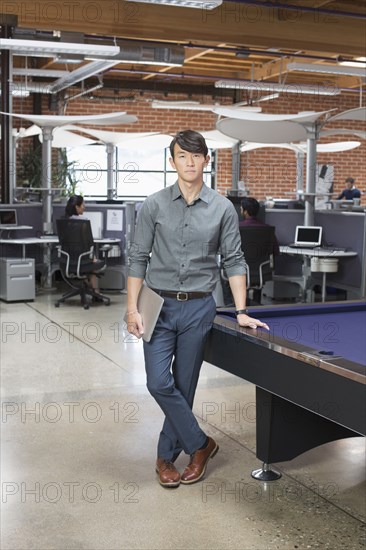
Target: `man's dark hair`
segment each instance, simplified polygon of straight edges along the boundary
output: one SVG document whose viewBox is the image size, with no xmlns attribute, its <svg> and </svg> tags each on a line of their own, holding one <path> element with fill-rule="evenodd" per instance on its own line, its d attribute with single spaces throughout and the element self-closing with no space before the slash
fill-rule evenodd
<svg viewBox="0 0 366 550">
<path fill-rule="evenodd" d="M 80 207 L 83 203 L 84 199 L 82 195 L 72 195 L 69 199 L 65 208 L 65 217 L 69 218 L 70 217 L 77 214 L 76 206 Z"/>
<path fill-rule="evenodd" d="M 175 144 L 178 144 L 180 148 L 186 151 L 193 153 L 201 153 L 206 157 L 208 153 L 208 148 L 205 140 L 203 136 L 199 133 L 195 131 L 191 130 L 186 130 L 177 133 L 170 145 L 170 150 L 171 156 L 174 160 L 174 148 Z"/>
<path fill-rule="evenodd" d="M 259 211 L 260 207 L 259 203 L 256 199 L 248 197 L 244 197 L 241 201 L 241 205 L 242 209 L 248 212 L 249 216 L 254 217 L 256 217 Z"/>
<path fill-rule="evenodd" d="M 354 178 L 350 177 L 349 176 L 346 180 L 345 179 L 346 183 L 351 183 L 353 185 L 355 181 Z"/>
</svg>

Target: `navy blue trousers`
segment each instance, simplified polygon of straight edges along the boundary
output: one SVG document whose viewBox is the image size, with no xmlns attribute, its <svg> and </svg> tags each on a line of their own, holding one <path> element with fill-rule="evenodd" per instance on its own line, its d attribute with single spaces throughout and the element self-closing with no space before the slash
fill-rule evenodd
<svg viewBox="0 0 366 550">
<path fill-rule="evenodd" d="M 180 302 L 173 298 L 165 298 L 162 310 L 150 342 L 144 342 L 145 364 L 148 390 L 158 403 L 165 415 L 163 427 L 159 438 L 157 456 L 169 460 L 174 460 L 182 450 L 187 454 L 191 454 L 204 445 L 207 437 L 200 427 L 192 411 L 193 402 L 203 358 L 204 347 L 207 334 L 211 328 L 216 312 L 216 304 L 211 295 L 207 297 Z"/>
</svg>

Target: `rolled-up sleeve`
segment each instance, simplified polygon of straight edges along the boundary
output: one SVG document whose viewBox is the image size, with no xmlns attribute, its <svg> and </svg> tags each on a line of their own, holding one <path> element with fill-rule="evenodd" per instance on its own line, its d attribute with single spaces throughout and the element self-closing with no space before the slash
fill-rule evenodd
<svg viewBox="0 0 366 550">
<path fill-rule="evenodd" d="M 230 277 L 237 275 L 245 275 L 247 272 L 247 265 L 245 261 L 244 255 L 241 249 L 241 242 L 238 223 L 238 216 L 232 204 L 229 204 L 222 219 L 220 242 L 220 250 L 222 261 L 222 265 L 225 270 L 227 276 Z"/>
<path fill-rule="evenodd" d="M 149 205 L 149 201 L 145 200 L 138 215 L 135 231 L 134 239 L 129 246 L 128 255 L 128 276 L 144 279 L 150 258 L 150 255 L 154 238 L 154 222 L 152 218 Z"/>
</svg>

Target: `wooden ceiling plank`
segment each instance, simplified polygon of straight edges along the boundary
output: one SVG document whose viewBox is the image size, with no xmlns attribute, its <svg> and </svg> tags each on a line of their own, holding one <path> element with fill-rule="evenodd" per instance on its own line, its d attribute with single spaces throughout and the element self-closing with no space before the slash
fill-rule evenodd
<svg viewBox="0 0 366 550">
<path fill-rule="evenodd" d="M 284 20 L 276 8 L 258 6 L 257 10 L 249 9 L 248 5 L 227 2 L 213 11 L 194 10 L 186 8 L 173 8 L 144 4 L 132 4 L 124 1 L 111 3 L 108 10 L 102 0 L 92 2 L 85 0 L 58 3 L 45 0 L 37 0 L 32 9 L 22 0 L 13 0 L 4 4 L 2 10 L 6 13 L 13 13 L 18 16 L 18 23 L 20 27 L 48 30 L 60 29 L 74 31 L 79 31 L 81 27 L 85 33 L 116 37 L 174 41 L 179 42 L 183 41 L 212 44 L 233 42 L 247 47 L 254 46 L 284 48 L 295 48 L 299 50 L 324 51 L 353 56 L 363 56 L 365 46 L 364 31 L 364 20 L 336 16 L 298 11 L 293 11 L 290 19 Z"/>
<path fill-rule="evenodd" d="M 258 80 L 258 81 L 270 79 L 286 74 L 287 70 L 287 64 L 295 59 L 291 58 L 287 58 L 285 59 L 280 59 L 276 61 L 266 63 L 261 67 L 254 68 L 253 75 L 253 80 Z"/>
<path fill-rule="evenodd" d="M 343 89 L 348 88 L 357 88 L 364 87 L 366 86 L 366 82 L 362 82 L 360 78 L 349 76 L 342 76 L 337 78 L 336 79 L 336 84 L 339 88 Z"/>
<path fill-rule="evenodd" d="M 208 53 L 213 51 L 212 49 L 194 48 L 185 51 L 185 65 L 194 60 L 196 60 L 204 56 Z M 155 77 L 156 76 L 155 74 L 151 74 L 144 77 L 143 76 L 143 80 L 148 80 Z M 169 67 L 165 67 L 158 71 L 162 73 L 168 72 L 168 71 L 172 69 Z M 225 44 L 221 44 L 219 46 L 224 48 Z"/>
</svg>

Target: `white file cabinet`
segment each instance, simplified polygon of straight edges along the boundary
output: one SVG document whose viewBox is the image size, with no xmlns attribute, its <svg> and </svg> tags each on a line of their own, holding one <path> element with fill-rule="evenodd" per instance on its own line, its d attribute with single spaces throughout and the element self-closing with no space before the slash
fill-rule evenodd
<svg viewBox="0 0 366 550">
<path fill-rule="evenodd" d="M 35 262 L 33 258 L 0 258 L 0 299 L 11 302 L 12 301 L 18 301 L 35 300 Z"/>
</svg>

